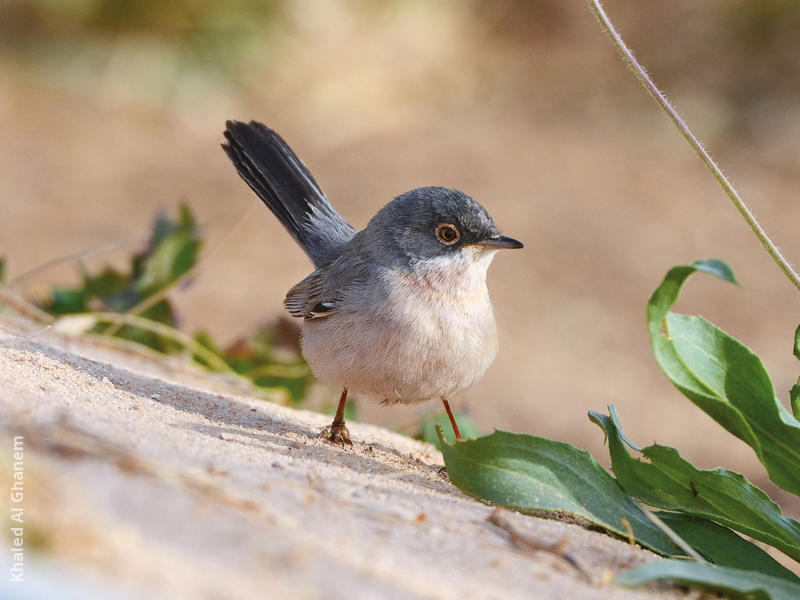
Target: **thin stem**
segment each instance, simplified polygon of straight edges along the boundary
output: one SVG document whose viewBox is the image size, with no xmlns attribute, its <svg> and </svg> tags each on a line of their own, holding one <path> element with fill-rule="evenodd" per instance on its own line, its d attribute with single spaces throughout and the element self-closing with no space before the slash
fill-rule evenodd
<svg viewBox="0 0 800 600">
<path fill-rule="evenodd" d="M 704 563 L 708 562 L 693 548 L 660 518 L 655 513 L 639 501 L 639 507 L 648 519 L 670 538 L 671 541 L 695 561 Z"/>
<path fill-rule="evenodd" d="M 67 255 L 50 259 L 31 268 L 16 276 L 6 284 L 10 287 L 16 287 L 24 281 L 43 271 L 55 266 L 66 262 L 70 262 L 93 256 L 113 250 L 117 248 L 139 240 L 144 236 L 132 236 L 100 245 L 96 247 Z"/>
<path fill-rule="evenodd" d="M 55 319 L 47 313 L 43 311 L 8 287 L 0 284 L 0 307 L 5 306 L 19 314 L 40 323 L 47 324 L 52 324 Z"/>
<path fill-rule="evenodd" d="M 57 331 L 71 330 L 71 325 L 77 325 L 82 332 L 86 332 L 99 322 L 110 322 L 117 325 L 116 331 L 125 326 L 136 327 L 163 337 L 179 344 L 204 361 L 215 371 L 234 375 L 238 375 L 224 360 L 203 346 L 190 336 L 168 325 L 145 318 L 125 313 L 101 312 L 92 312 L 66 315 L 57 319 L 54 326 Z M 109 334 L 104 331 L 101 335 L 108 336 Z"/>
<path fill-rule="evenodd" d="M 800 278 L 763 229 L 730 182 L 666 98 L 655 85 L 645 70 L 638 62 L 613 25 L 601 6 L 599 0 L 587 0 L 590 7 L 622 56 L 624 61 L 639 81 L 672 121 L 725 191 L 745 221 L 772 258 L 794 286 L 800 291 Z"/>
</svg>

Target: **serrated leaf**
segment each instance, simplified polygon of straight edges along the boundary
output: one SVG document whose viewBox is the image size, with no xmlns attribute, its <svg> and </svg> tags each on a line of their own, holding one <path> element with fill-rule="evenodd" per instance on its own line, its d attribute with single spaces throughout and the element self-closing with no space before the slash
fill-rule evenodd
<svg viewBox="0 0 800 600">
<path fill-rule="evenodd" d="M 783 515 L 777 505 L 761 490 L 749 482 L 740 474 L 725 469 L 699 470 L 680 456 L 676 449 L 655 444 L 640 450 L 649 462 L 633 458 L 624 446 L 616 413 L 612 405 L 609 416 L 590 411 L 590 419 L 600 426 L 607 436 L 613 471 L 624 490 L 649 505 L 712 520 L 779 549 L 796 560 L 800 560 L 800 523 Z"/>
<path fill-rule="evenodd" d="M 794 493 L 800 493 L 800 424 L 775 397 L 771 382 L 759 358 L 742 344 L 704 319 L 669 312 L 688 276 L 699 269 L 732 281 L 732 276 L 717 264 L 705 261 L 691 266 L 681 266 L 671 269 L 648 303 L 648 328 L 655 357 L 660 367 L 679 390 L 726 429 L 752 447 L 776 484 Z"/>
<path fill-rule="evenodd" d="M 791 571 L 784 567 L 758 546 L 744 539 L 731 530 L 708 520 L 677 513 L 659 511 L 654 513 L 687 543 L 706 559 L 715 564 L 754 571 L 781 578 L 800 584 L 800 579 Z"/>
<path fill-rule="evenodd" d="M 657 580 L 667 580 L 702 590 L 720 592 L 731 598 L 745 598 L 749 600 L 797 600 L 800 596 L 800 585 L 781 578 L 747 570 L 690 561 L 673 559 L 651 562 L 622 574 L 615 579 L 619 585 L 631 587 L 639 586 Z"/>
<path fill-rule="evenodd" d="M 451 483 L 469 495 L 490 503 L 537 515 L 553 512 L 570 514 L 599 526 L 623 538 L 627 538 L 627 532 L 620 519 L 628 519 L 636 540 L 644 546 L 664 555 L 677 555 L 678 551 L 666 535 L 657 528 L 642 512 L 635 500 L 625 493 L 614 478 L 584 450 L 580 450 L 569 444 L 524 434 L 516 434 L 497 430 L 489 436 L 452 443 L 446 441 L 439 426 L 440 444 Z"/>
</svg>

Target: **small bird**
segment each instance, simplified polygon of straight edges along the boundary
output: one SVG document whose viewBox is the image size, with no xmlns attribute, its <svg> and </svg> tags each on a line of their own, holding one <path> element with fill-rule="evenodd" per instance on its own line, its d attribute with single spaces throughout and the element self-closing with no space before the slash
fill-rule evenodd
<svg viewBox="0 0 800 600">
<path fill-rule="evenodd" d="M 491 216 L 477 201 L 460 191 L 439 187 L 422 187 L 397 196 L 379 211 L 359 233 L 337 213 L 305 165 L 277 133 L 259 122 L 227 121 L 222 146 L 242 178 L 275 215 L 313 261 L 316 270 L 288 291 L 284 304 L 291 316 L 302 318 L 302 352 L 317 379 L 343 389 L 333 422 L 320 434 L 333 443 L 353 445 L 343 417 L 348 391 L 390 404 L 410 404 L 438 398 L 442 401 L 457 439 L 462 439 L 448 400 L 480 379 L 493 361 L 497 350 L 497 330 L 485 277 L 496 250 L 522 248 L 523 243 L 500 234 Z"/>
</svg>

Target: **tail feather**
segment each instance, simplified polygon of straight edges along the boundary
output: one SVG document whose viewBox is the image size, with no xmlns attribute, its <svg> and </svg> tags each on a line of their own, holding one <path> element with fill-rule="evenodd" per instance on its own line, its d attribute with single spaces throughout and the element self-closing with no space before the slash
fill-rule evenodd
<svg viewBox="0 0 800 600">
<path fill-rule="evenodd" d="M 355 234 L 355 230 L 334 209 L 308 169 L 281 137 L 273 130 L 253 120 L 249 124 L 236 121 L 227 121 L 222 147 L 243 179 L 281 222 L 318 267 L 328 263 L 339 255 L 343 247 Z"/>
</svg>

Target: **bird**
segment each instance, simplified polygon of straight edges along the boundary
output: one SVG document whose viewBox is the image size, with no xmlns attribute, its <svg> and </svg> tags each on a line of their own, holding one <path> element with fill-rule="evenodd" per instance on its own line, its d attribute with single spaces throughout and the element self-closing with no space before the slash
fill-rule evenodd
<svg viewBox="0 0 800 600">
<path fill-rule="evenodd" d="M 357 231 L 333 207 L 312 174 L 286 142 L 272 129 L 257 121 L 244 122 L 228 120 L 221 145 L 241 177 L 283 225 L 313 262 L 315 270 L 289 290 L 283 304 L 290 315 L 302 319 L 301 350 L 316 379 L 342 389 L 334 420 L 319 435 L 343 447 L 353 445 L 343 417 L 349 392 L 388 404 L 413 404 L 436 399 L 442 402 L 457 440 L 463 439 L 448 400 L 481 379 L 498 352 L 497 328 L 486 280 L 487 270 L 498 250 L 523 248 L 523 243 L 501 234 L 486 209 L 470 196 L 458 190 L 435 186 L 421 187 L 396 196 L 378 211 L 363 230 Z"/>
</svg>

